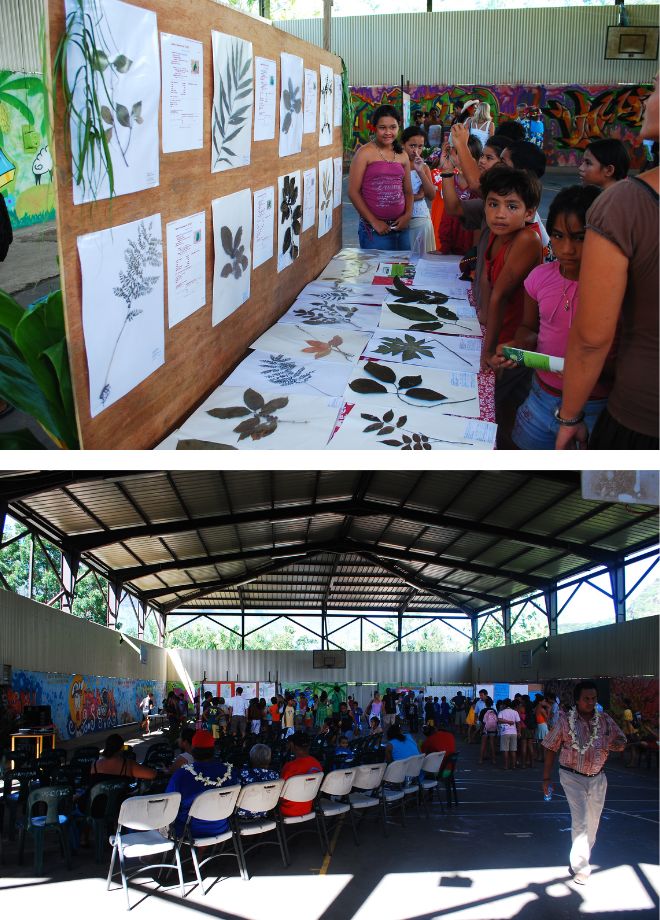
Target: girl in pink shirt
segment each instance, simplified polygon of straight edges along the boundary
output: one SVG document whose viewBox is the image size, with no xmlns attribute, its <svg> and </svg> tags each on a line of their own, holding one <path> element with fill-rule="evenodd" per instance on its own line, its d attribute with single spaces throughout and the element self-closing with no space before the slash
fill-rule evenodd
<svg viewBox="0 0 660 920">
<path fill-rule="evenodd" d="M 579 186 L 575 185 L 562 190 L 551 203 L 547 221 L 547 227 L 556 261 L 545 263 L 533 269 L 524 282 L 525 294 L 522 321 L 512 342 L 499 344 L 497 351 L 500 355 L 504 344 L 557 357 L 565 357 L 570 328 L 578 306 L 578 282 L 587 212 L 601 190 L 593 186 Z M 559 424 L 553 414 L 562 403 L 562 374 L 536 369 L 528 397 L 518 410 L 511 438 L 518 449 L 554 449 Z M 610 385 L 599 380 L 585 408 L 585 420 L 590 432 L 605 404 Z M 514 361 L 504 363 L 503 367 L 515 367 Z"/>
</svg>

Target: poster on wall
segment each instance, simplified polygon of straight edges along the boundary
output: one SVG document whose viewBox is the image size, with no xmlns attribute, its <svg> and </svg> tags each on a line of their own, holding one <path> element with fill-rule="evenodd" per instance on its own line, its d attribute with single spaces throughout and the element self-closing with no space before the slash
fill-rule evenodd
<svg viewBox="0 0 660 920">
<path fill-rule="evenodd" d="M 169 153 L 203 148 L 203 43 L 168 33 L 161 33 L 162 83 L 163 90 L 162 105 L 162 153 Z"/>
<path fill-rule="evenodd" d="M 304 66 L 303 59 L 297 56 L 282 52 L 281 57 L 280 133 L 279 144 L 279 157 L 300 153 L 302 149 L 303 123 L 302 103 L 303 99 Z"/>
<path fill-rule="evenodd" d="M 303 121 L 304 125 L 303 130 L 305 134 L 311 133 L 315 133 L 316 129 L 318 85 L 318 75 L 315 70 L 305 69 L 304 74 L 304 114 Z"/>
<path fill-rule="evenodd" d="M 274 139 L 275 135 L 277 74 L 275 61 L 257 56 L 254 61 L 255 67 L 255 102 L 254 125 L 254 141 Z"/>
<path fill-rule="evenodd" d="M 331 67 L 321 64 L 320 67 L 320 99 L 319 122 L 319 147 L 331 145 L 333 132 L 332 130 L 334 114 L 333 103 L 334 75 Z"/>
<path fill-rule="evenodd" d="M 333 159 L 333 208 L 341 207 L 342 199 L 343 160 L 341 156 Z"/>
<path fill-rule="evenodd" d="M 314 226 L 316 215 L 316 169 L 312 168 L 304 172 L 303 177 L 303 209 L 302 230 L 304 231 Z"/>
<path fill-rule="evenodd" d="M 90 415 L 94 417 L 128 393 L 164 363 L 164 287 L 161 216 L 157 214 L 126 224 L 78 237 L 77 243 L 82 274 L 82 320 L 89 377 Z"/>
<path fill-rule="evenodd" d="M 213 304 L 212 315 L 212 324 L 216 325 L 226 318 L 250 297 L 250 270 L 252 227 L 252 199 L 250 189 L 245 189 L 230 195 L 212 201 L 214 245 Z"/>
<path fill-rule="evenodd" d="M 118 0 L 82 0 L 66 0 L 65 9 L 71 33 L 67 46 L 67 73 L 73 101 L 70 122 L 74 204 L 110 198 L 109 172 L 104 164 L 102 141 L 90 141 L 89 129 L 93 128 L 98 139 L 104 133 L 111 162 L 115 196 L 124 195 L 159 186 L 159 141 L 160 65 L 156 13 Z M 93 60 L 82 52 L 81 46 L 88 46 L 91 41 L 95 49 Z"/>
<path fill-rule="evenodd" d="M 278 212 L 279 216 L 278 225 L 278 271 L 281 271 L 295 261 L 299 256 L 302 213 L 302 207 L 300 201 L 300 171 L 295 172 L 278 178 Z"/>
<path fill-rule="evenodd" d="M 334 74 L 334 81 L 333 104 L 333 123 L 334 127 L 342 127 L 343 113 L 342 107 L 343 99 L 343 93 L 342 74 Z"/>
<path fill-rule="evenodd" d="M 333 210 L 333 162 L 332 158 L 319 161 L 319 210 L 318 233 L 319 238 L 323 236 L 332 228 Z"/>
<path fill-rule="evenodd" d="M 273 257 L 274 237 L 275 197 L 275 188 L 271 186 L 254 193 L 253 207 L 254 211 L 253 254 L 253 269 L 258 267 Z"/>
<path fill-rule="evenodd" d="M 170 222 L 166 226 L 168 293 L 168 324 L 170 328 L 204 306 L 206 301 L 205 231 L 206 214 L 202 212 Z"/>
<path fill-rule="evenodd" d="M 253 52 L 252 43 L 224 33 L 212 31 L 214 89 L 212 117 L 211 173 L 249 165 L 251 148 L 253 93 Z"/>
</svg>

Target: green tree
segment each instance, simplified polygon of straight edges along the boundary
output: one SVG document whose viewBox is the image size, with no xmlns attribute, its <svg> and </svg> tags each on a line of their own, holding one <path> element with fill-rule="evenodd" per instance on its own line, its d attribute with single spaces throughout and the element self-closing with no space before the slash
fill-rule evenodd
<svg viewBox="0 0 660 920">
<path fill-rule="evenodd" d="M 633 620 L 660 614 L 660 580 L 656 579 L 648 584 L 637 594 L 627 610 L 627 619 Z"/>
</svg>

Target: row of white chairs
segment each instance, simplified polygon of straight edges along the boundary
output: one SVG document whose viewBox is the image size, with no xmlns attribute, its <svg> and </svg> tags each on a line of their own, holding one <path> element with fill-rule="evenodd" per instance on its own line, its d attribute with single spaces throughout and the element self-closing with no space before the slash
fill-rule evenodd
<svg viewBox="0 0 660 920">
<path fill-rule="evenodd" d="M 178 792 L 130 797 L 121 804 L 116 834 L 110 838 L 112 853 L 107 883 L 109 889 L 115 874 L 115 861 L 119 862 L 119 873 L 129 909 L 128 880 L 151 869 L 177 869 L 181 894 L 185 898 L 181 853 L 184 847 L 189 849 L 199 888 L 206 895 L 200 868 L 219 855 L 236 858 L 242 879 L 249 880 L 246 856 L 257 846 L 271 844 L 279 847 L 284 867 L 290 865 L 289 842 L 297 834 L 287 834 L 287 829 L 315 822 L 323 856 L 332 851 L 326 822 L 344 815 L 348 816 L 355 844 L 359 845 L 355 815 L 365 815 L 367 809 L 379 808 L 385 836 L 390 813 L 396 808 L 405 824 L 405 802 L 415 795 L 417 805 L 438 787 L 444 752 L 425 755 L 421 754 L 387 764 L 383 763 L 294 776 L 289 778 L 204 791 L 193 801 L 182 833 L 177 838 L 171 830 L 179 810 L 181 796 Z M 195 837 L 191 829 L 193 820 L 215 822 L 227 820 L 230 829 L 218 835 Z M 126 871 L 126 859 L 161 856 L 164 861 L 169 853 L 173 854 L 174 863 L 163 862 L 145 865 L 130 873 Z M 283 814 L 278 805 L 283 801 L 309 804 L 310 812 L 295 816 Z M 276 840 L 261 840 L 245 847 L 246 841 L 273 832 Z M 241 819 L 239 811 L 266 815 L 257 819 Z M 212 854 L 201 860 L 198 850 L 213 846 Z M 225 850 L 225 844 L 231 844 L 232 850 Z"/>
</svg>

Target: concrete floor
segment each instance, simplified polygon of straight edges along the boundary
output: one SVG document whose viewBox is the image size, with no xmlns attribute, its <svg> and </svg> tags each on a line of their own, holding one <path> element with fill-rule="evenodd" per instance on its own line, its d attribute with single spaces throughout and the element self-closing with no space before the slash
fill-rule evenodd
<svg viewBox="0 0 660 920">
<path fill-rule="evenodd" d="M 598 920 L 651 920 L 658 917 L 660 877 L 658 866 L 658 770 L 624 769 L 618 757 L 608 764 L 608 795 L 593 856 L 595 871 L 587 886 L 579 887 L 568 879 L 566 868 L 571 835 L 568 810 L 558 782 L 553 800 L 545 804 L 540 788 L 541 767 L 510 772 L 477 763 L 478 747 L 459 741 L 460 765 L 457 777 L 460 806 L 444 814 L 434 802 L 431 817 L 416 817 L 410 808 L 406 826 L 390 825 L 388 838 L 383 837 L 380 823 L 370 820 L 359 829 L 361 846 L 356 849 L 348 828 L 340 828 L 333 857 L 323 859 L 316 838 L 307 835 L 291 844 L 292 866 L 283 870 L 276 848 L 267 848 L 248 857 L 254 878 L 241 882 L 232 859 L 208 865 L 210 885 L 217 872 L 226 872 L 204 898 L 186 873 L 186 897 L 182 901 L 177 889 L 157 890 L 152 882 L 148 898 L 137 887 L 130 890 L 137 915 L 145 920 L 166 920 L 202 915 L 229 920 L 457 920 L 569 920 L 586 917 Z M 82 904 L 97 920 L 115 917 L 126 908 L 122 890 L 104 891 L 110 849 L 97 867 L 89 850 L 80 849 L 71 872 L 62 867 L 56 845 L 46 851 L 44 878 L 33 877 L 28 850 L 24 867 L 17 866 L 14 851 L 5 847 L 5 863 L 0 869 L 0 892 L 3 916 L 33 916 L 46 910 L 59 918 Z M 140 760 L 147 745 L 132 727 L 123 732 L 137 747 Z M 157 732 L 148 742 L 160 739 Z"/>
</svg>

